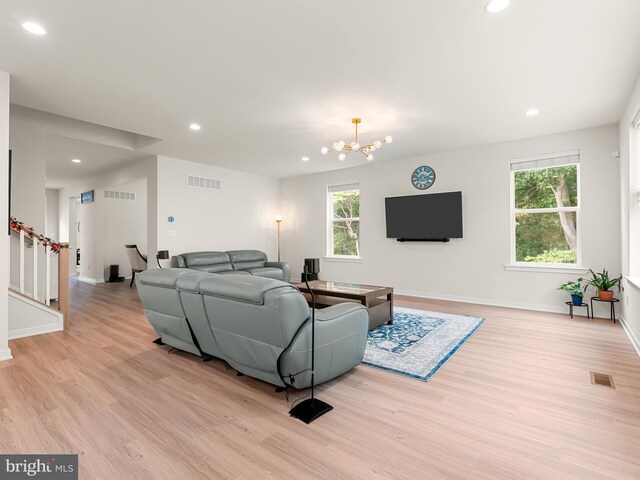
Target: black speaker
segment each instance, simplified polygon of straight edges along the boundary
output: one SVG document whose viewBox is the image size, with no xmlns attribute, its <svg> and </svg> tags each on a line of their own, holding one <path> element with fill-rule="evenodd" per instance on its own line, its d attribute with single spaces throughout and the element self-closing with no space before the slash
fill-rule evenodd
<svg viewBox="0 0 640 480">
<path fill-rule="evenodd" d="M 307 272 L 310 274 L 318 274 L 320 270 L 320 263 L 319 258 L 306 258 L 305 257 L 304 264 L 307 268 Z"/>
<path fill-rule="evenodd" d="M 122 282 L 124 281 L 124 277 L 120 277 L 119 274 L 119 265 L 110 265 L 110 275 L 108 281 L 109 282 Z"/>
</svg>

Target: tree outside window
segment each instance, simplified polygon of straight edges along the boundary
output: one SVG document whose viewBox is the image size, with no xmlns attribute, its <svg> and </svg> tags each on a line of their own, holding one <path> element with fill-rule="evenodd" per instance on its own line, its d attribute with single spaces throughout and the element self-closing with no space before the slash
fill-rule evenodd
<svg viewBox="0 0 640 480">
<path fill-rule="evenodd" d="M 360 246 L 359 242 L 360 236 L 360 211 L 359 186 L 355 184 L 343 185 L 329 186 L 328 191 L 328 205 L 329 211 L 328 234 L 328 256 L 345 257 L 360 257 Z"/>
<path fill-rule="evenodd" d="M 577 163 L 543 168 L 525 169 L 513 172 L 514 198 L 514 213 L 515 261 L 520 262 L 553 264 L 576 264 L 578 260 L 578 231 L 577 224 L 579 209 L 579 194 L 578 183 L 579 167 Z"/>
</svg>

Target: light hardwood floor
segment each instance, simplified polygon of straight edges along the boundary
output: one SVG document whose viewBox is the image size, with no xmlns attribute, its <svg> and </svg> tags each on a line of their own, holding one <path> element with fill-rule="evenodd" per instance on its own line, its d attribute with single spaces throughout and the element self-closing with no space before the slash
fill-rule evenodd
<svg viewBox="0 0 640 480">
<path fill-rule="evenodd" d="M 571 480 L 640 478 L 640 361 L 620 326 L 609 321 L 475 305 L 397 297 L 396 304 L 486 317 L 485 323 L 428 384 L 363 366 L 317 389 L 319 397 L 335 406 L 335 410 L 308 426 L 287 416 L 290 405 L 269 384 L 227 370 L 221 361 L 202 363 L 196 357 L 153 345 L 154 332 L 145 320 L 135 289 L 125 284 L 98 285 L 72 284 L 71 330 L 9 342 L 15 359 L 0 364 L 0 453 L 80 453 L 80 478 L 93 479 L 378 479 Z M 616 390 L 590 384 L 590 370 L 613 374 Z"/>
</svg>

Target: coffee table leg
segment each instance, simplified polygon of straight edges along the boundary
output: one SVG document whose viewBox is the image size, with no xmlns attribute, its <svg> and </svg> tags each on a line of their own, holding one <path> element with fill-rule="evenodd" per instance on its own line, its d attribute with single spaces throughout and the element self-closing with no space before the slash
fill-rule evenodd
<svg viewBox="0 0 640 480">
<path fill-rule="evenodd" d="M 390 320 L 386 323 L 389 325 L 393 324 L 394 321 L 393 316 L 393 306 L 394 308 L 393 299 L 393 293 L 389 293 L 388 295 L 387 293 L 387 301 L 389 302 L 390 314 Z"/>
</svg>

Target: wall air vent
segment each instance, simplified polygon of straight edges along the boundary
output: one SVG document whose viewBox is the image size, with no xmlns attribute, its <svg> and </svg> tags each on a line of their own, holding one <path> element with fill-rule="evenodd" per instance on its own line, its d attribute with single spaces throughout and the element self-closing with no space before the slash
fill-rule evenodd
<svg viewBox="0 0 640 480">
<path fill-rule="evenodd" d="M 109 190 L 104 190 L 104 198 L 108 199 L 125 200 L 136 200 L 136 196 L 135 192 L 128 192 Z"/>
<path fill-rule="evenodd" d="M 187 175 L 187 186 L 195 188 L 204 188 L 208 189 L 221 190 L 221 181 L 219 180 L 197 176 L 191 175 Z"/>
</svg>

